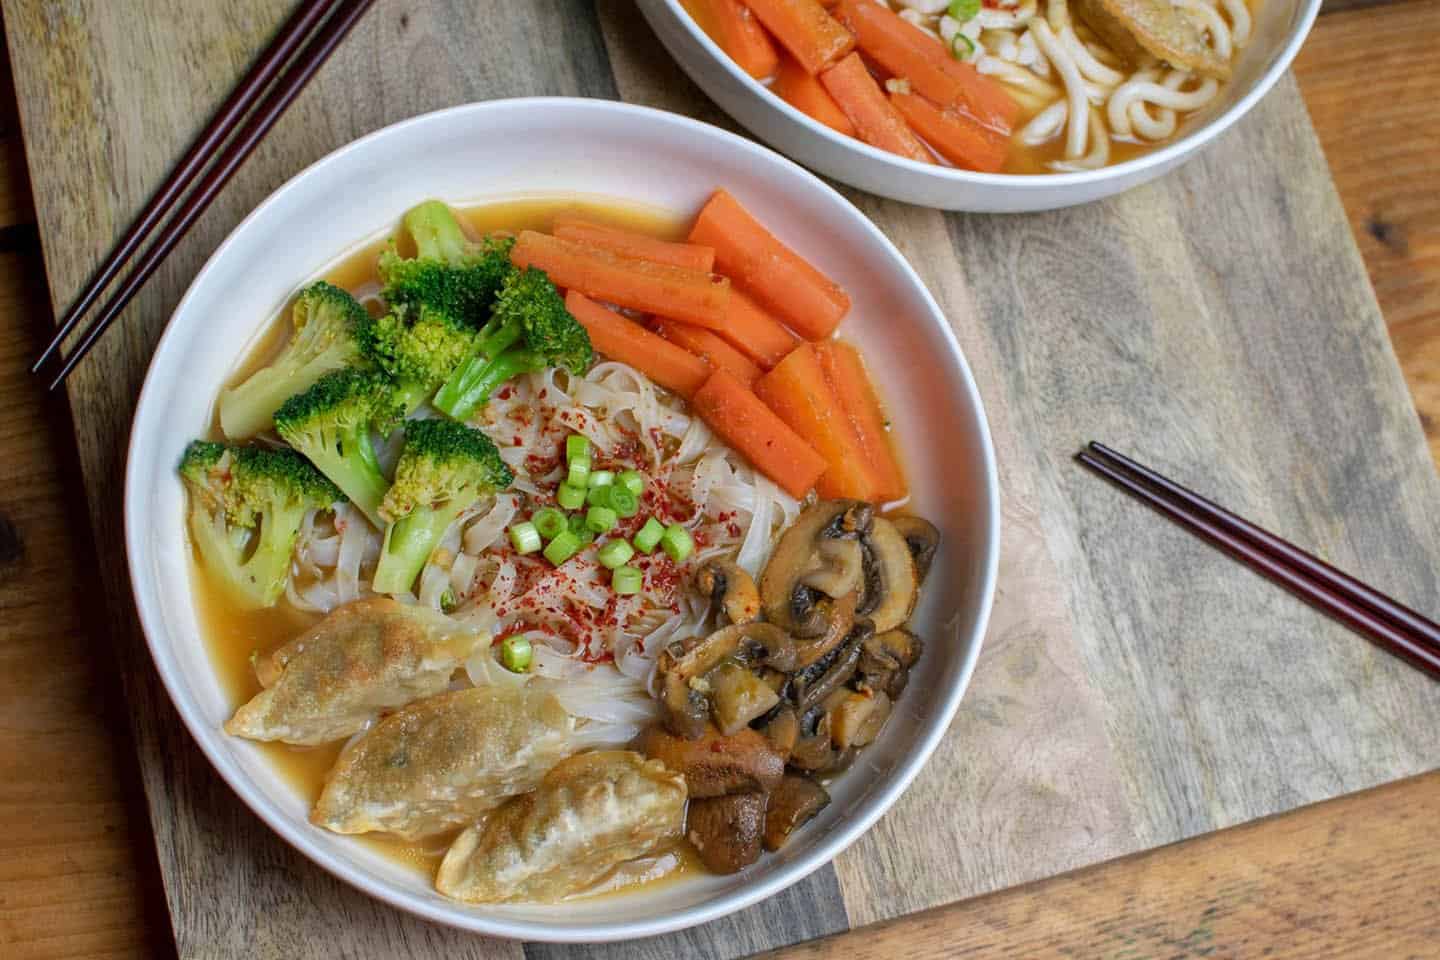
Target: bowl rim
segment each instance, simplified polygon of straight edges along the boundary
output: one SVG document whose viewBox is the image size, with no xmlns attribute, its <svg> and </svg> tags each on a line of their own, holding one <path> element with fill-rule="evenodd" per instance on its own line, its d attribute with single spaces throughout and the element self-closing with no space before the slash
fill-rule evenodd
<svg viewBox="0 0 1440 960">
<path fill-rule="evenodd" d="M 938 303 L 905 257 L 870 219 L 830 185 L 769 147 L 701 121 L 645 106 L 588 98 L 543 96 L 472 102 L 435 110 L 392 123 L 347 143 L 312 163 L 280 185 L 239 222 L 209 256 L 178 302 L 155 348 L 135 408 L 127 449 L 123 496 L 127 567 L 136 608 L 151 658 L 174 707 L 211 766 L 256 816 L 290 845 L 339 880 L 398 909 L 434 922 L 490 936 L 544 942 L 603 942 L 641 938 L 684 929 L 726 916 L 782 891 L 833 860 L 884 815 L 913 781 L 949 728 L 972 677 L 985 638 L 996 589 L 1001 531 L 1000 494 L 995 452 L 982 397 L 956 337 Z M 949 349 L 952 367 L 959 373 L 961 394 L 973 410 L 985 484 L 980 503 L 986 535 L 972 640 L 956 681 L 941 692 L 914 750 L 895 768 L 887 785 L 872 796 L 858 815 L 843 822 L 810 854 L 780 866 L 747 888 L 647 918 L 556 928 L 536 920 L 496 916 L 468 906 L 427 900 L 355 869 L 315 840 L 311 827 L 283 818 L 261 785 L 231 767 L 223 756 L 220 730 L 211 728 L 187 693 L 183 667 L 164 652 L 159 638 L 168 634 L 160 604 L 152 603 L 143 588 L 153 580 L 146 559 L 153 555 L 139 513 L 148 501 L 143 474 L 149 464 L 138 463 L 148 438 L 164 421 L 154 398 L 177 373 L 177 323 L 224 253 L 283 197 L 321 176 L 342 158 L 379 139 L 403 135 L 413 127 L 443 122 L 461 115 L 544 110 L 557 108 L 629 114 L 717 140 L 725 148 L 747 152 L 762 162 L 777 162 L 812 182 L 830 202 L 849 209 L 859 227 L 891 255 L 901 271 L 900 279 L 916 289 Z"/>
<path fill-rule="evenodd" d="M 1165 169 L 1230 128 L 1273 88 L 1299 52 L 1320 10 L 1323 0 L 1299 0 L 1298 18 L 1275 59 L 1244 96 L 1199 127 L 1158 148 L 1120 162 L 1088 170 L 1038 174 L 987 173 L 925 163 L 901 157 L 834 130 L 792 106 L 738 66 L 699 25 L 679 0 L 659 0 L 699 46 L 753 96 L 834 148 L 847 151 L 897 172 L 948 183 L 1023 189 L 1029 192 L 1089 184 L 1136 175 L 1155 168 Z M 768 144 L 772 139 L 752 130 Z"/>
</svg>

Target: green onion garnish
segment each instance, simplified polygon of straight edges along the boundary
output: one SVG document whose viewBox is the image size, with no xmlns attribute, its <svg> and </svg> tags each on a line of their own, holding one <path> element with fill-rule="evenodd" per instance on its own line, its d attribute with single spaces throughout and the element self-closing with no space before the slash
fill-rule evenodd
<svg viewBox="0 0 1440 960">
<path fill-rule="evenodd" d="M 975 43 L 968 37 L 962 33 L 957 32 L 953 37 L 951 45 L 953 55 L 957 59 L 963 60 L 975 50 Z"/>
<path fill-rule="evenodd" d="M 545 546 L 544 551 L 545 558 L 557 567 L 561 565 L 576 554 L 583 546 L 580 537 L 568 529 L 562 531 Z"/>
<path fill-rule="evenodd" d="M 665 552 L 676 562 L 682 562 L 694 551 L 694 542 L 688 530 L 677 523 L 672 523 L 665 530 L 660 543 Z"/>
<path fill-rule="evenodd" d="M 440 598 L 440 603 L 441 611 L 447 614 L 452 612 L 458 605 L 458 601 L 453 588 L 446 588 Z"/>
<path fill-rule="evenodd" d="M 633 536 L 632 540 L 636 549 L 645 554 L 650 554 L 660 542 L 665 532 L 665 528 L 653 515 L 645 523 Z"/>
<path fill-rule="evenodd" d="M 590 441 L 585 436 L 578 434 L 571 434 L 566 441 L 566 462 L 570 463 L 579 458 L 589 458 L 590 452 Z"/>
<path fill-rule="evenodd" d="M 556 494 L 556 499 L 560 507 L 566 510 L 576 510 L 585 505 L 586 491 L 583 485 L 576 485 L 566 482 L 560 485 Z"/>
<path fill-rule="evenodd" d="M 587 456 L 574 458 L 569 461 L 566 482 L 573 486 L 584 487 L 587 483 L 591 476 L 591 459 Z"/>
<path fill-rule="evenodd" d="M 951 0 L 947 10 L 948 15 L 962 25 L 974 18 L 980 11 L 982 4 L 981 0 Z"/>
<path fill-rule="evenodd" d="M 516 552 L 522 555 L 533 553 L 541 549 L 542 545 L 541 535 L 532 522 L 527 521 L 511 525 L 508 532 L 511 541 Z"/>
<path fill-rule="evenodd" d="M 629 518 L 638 514 L 639 502 L 637 495 L 621 483 L 617 483 L 607 488 L 599 488 L 609 490 L 608 503 L 604 504 L 612 509 L 622 518 Z"/>
<path fill-rule="evenodd" d="M 640 592 L 643 585 L 643 572 L 637 568 L 629 566 L 620 566 L 612 573 L 612 588 L 617 595 L 632 595 Z"/>
<path fill-rule="evenodd" d="M 543 539 L 548 540 L 552 539 L 567 528 L 567 519 L 564 513 L 554 508 L 546 507 L 532 514 L 531 521 Z"/>
<path fill-rule="evenodd" d="M 593 488 L 611 485 L 616 477 L 612 471 L 601 470 L 590 473 L 587 483 L 589 487 Z"/>
<path fill-rule="evenodd" d="M 585 513 L 575 513 L 570 516 L 568 521 L 569 531 L 577 537 L 582 546 L 588 545 L 594 541 L 596 534 L 587 527 Z"/>
<path fill-rule="evenodd" d="M 585 520 L 587 528 L 597 534 L 605 533 L 612 529 L 618 521 L 617 512 L 608 507 L 600 506 L 592 506 L 587 511 Z"/>
<path fill-rule="evenodd" d="M 505 668 L 515 673 L 527 672 L 532 662 L 533 650 L 531 642 L 522 635 L 515 635 L 506 638 L 501 642 L 500 661 Z"/>
<path fill-rule="evenodd" d="M 627 489 L 638 498 L 643 493 L 645 485 L 645 476 L 637 470 L 625 470 L 617 476 L 617 483 Z"/>
<path fill-rule="evenodd" d="M 598 552 L 598 559 L 602 566 L 613 570 L 625 564 L 634 556 L 635 550 L 629 543 L 622 539 L 616 539 L 608 542 L 601 547 Z"/>
</svg>

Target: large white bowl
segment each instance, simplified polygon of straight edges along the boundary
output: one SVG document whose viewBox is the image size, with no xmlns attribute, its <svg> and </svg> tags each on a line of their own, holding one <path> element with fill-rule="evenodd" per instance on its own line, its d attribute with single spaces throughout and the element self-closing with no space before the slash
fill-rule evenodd
<svg viewBox="0 0 1440 960">
<path fill-rule="evenodd" d="M 676 115 L 597 100 L 525 99 L 460 106 L 396 124 L 346 146 L 303 171 L 258 207 L 216 251 L 183 298 L 155 352 L 133 423 L 125 491 L 126 537 L 136 603 L 157 669 L 186 725 L 220 774 L 267 824 L 316 863 L 371 895 L 429 919 L 496 936 L 553 941 L 594 941 L 645 936 L 711 920 L 769 896 L 826 863 L 880 817 L 909 783 L 946 731 L 976 662 L 993 594 L 998 550 L 998 500 L 993 453 L 980 398 L 945 317 L 896 248 L 846 200 L 803 169 L 750 141 Z M 467 907 L 438 896 L 426 878 L 354 842 L 314 828 L 306 821 L 307 805 L 250 744 L 220 731 L 231 709 L 202 643 L 188 580 L 183 491 L 174 471 L 188 438 L 206 431 L 216 388 L 263 326 L 297 288 L 358 243 L 390 230 L 404 210 L 429 196 L 467 203 L 510 196 L 585 192 L 692 214 L 716 185 L 726 185 L 775 232 L 848 288 L 855 305 L 841 332 L 862 346 L 889 400 L 920 512 L 939 522 L 946 537 L 917 621 L 928 648 L 883 737 L 834 788 L 835 802 L 785 848 L 734 877 L 695 877 L 648 892 L 556 906 Z"/>
<path fill-rule="evenodd" d="M 1174 168 L 1241 118 L 1271 88 L 1289 66 L 1309 32 L 1323 0 L 1260 0 L 1252 36 L 1239 58 L 1234 77 L 1216 101 L 1186 119 L 1174 141 L 1133 159 L 1095 170 L 1045 175 L 986 174 L 918 162 L 883 151 L 841 134 L 805 115 L 737 67 L 691 18 L 679 0 L 638 0 L 640 9 L 669 53 L 704 92 L 758 137 L 814 170 L 875 194 L 928 207 L 976 212 L 1024 212 L 1062 208 L 1106 197 L 1149 181 Z"/>
</svg>

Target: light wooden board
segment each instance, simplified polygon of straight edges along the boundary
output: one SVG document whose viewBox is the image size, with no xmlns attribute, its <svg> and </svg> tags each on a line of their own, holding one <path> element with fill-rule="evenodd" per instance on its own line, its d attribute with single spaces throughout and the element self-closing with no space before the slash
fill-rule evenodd
<svg viewBox="0 0 1440 960">
<path fill-rule="evenodd" d="M 1388 717 L 1408 709 L 1415 730 L 1434 719 L 1423 684 L 1344 634 L 1189 543 L 1069 466 L 1066 457 L 1092 430 L 1130 446 L 1419 603 L 1434 605 L 1435 585 L 1414 575 L 1432 562 L 1436 531 L 1420 519 L 1437 486 L 1309 127 L 1292 89 L 1281 89 L 1251 122 L 1177 177 L 1110 204 L 1041 218 L 951 218 L 868 199 L 861 202 L 919 266 L 955 321 L 990 405 L 1008 489 L 1004 585 L 987 654 L 955 732 L 902 805 L 837 865 L 781 898 L 686 936 L 647 942 L 646 953 L 669 956 L 687 947 L 729 956 L 944 902 L 1395 777 L 1435 763 L 1426 746 L 1385 727 Z M 469 98 L 536 92 L 613 93 L 713 116 L 659 53 L 628 7 L 602 3 L 605 47 L 583 3 L 425 7 L 381 2 L 149 289 L 126 328 L 72 386 L 82 457 L 113 610 L 127 611 L 119 647 L 182 955 L 383 955 L 431 947 L 460 955 L 516 955 L 514 947 L 455 936 L 374 906 L 290 854 L 236 803 L 186 741 L 152 679 L 128 614 L 114 507 L 102 493 L 118 479 L 120 444 L 147 348 L 195 266 L 250 206 L 304 162 L 385 121 Z M 53 291 L 62 304 L 284 10 L 280 2 L 247 11 L 192 11 L 182 30 L 172 4 L 153 0 L 142 23 L 95 2 L 64 7 L 6 3 Z M 1368 465 L 1347 461 L 1328 429 L 1343 411 L 1378 432 Z M 1296 385 L 1292 371 L 1313 372 L 1339 342 L 1354 354 L 1348 367 Z M 955 817 L 938 847 L 922 811 L 939 803 Z M 1282 317 L 1311 322 L 1313 340 L 1286 336 Z M 1309 669 L 1289 670 L 1290 646 L 1304 640 Z M 1254 266 L 1280 242 L 1273 275 Z M 1365 540 L 1353 524 L 1389 518 Z M 1219 191 L 1229 202 L 1203 206 L 1196 197 Z M 1114 275 L 1108 287 L 1090 276 L 1097 264 Z M 1277 278 L 1304 276 L 1294 292 Z M 1064 235 L 1092 239 L 1061 249 Z"/>
</svg>

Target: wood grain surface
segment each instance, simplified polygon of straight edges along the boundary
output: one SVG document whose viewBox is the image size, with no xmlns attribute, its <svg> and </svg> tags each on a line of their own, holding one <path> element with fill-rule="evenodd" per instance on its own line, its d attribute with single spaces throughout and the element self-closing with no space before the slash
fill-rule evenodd
<svg viewBox="0 0 1440 960">
<path fill-rule="evenodd" d="M 1065 290 L 1086 277 L 1064 276 L 1032 289 L 1024 272 L 1028 254 L 1047 251 L 1047 239 L 1085 226 L 1061 215 L 985 222 L 985 218 L 948 218 L 872 200 L 862 203 L 918 264 L 954 318 L 984 387 L 1005 465 L 1009 529 L 1003 594 L 981 672 L 951 739 L 967 748 L 936 758 L 927 795 L 919 787 L 906 798 L 934 803 L 937 788 L 967 843 L 927 860 L 896 846 L 918 814 L 903 804 L 864 842 L 878 845 L 846 855 L 835 874 L 822 874 L 789 896 L 684 937 L 648 942 L 646 953 L 734 955 L 1020 881 L 1404 773 L 1426 747 L 1403 742 L 1393 730 L 1366 734 L 1378 739 L 1381 755 L 1362 765 L 1332 754 L 1354 747 L 1344 732 L 1332 729 L 1353 714 L 1366 720 L 1367 705 L 1354 702 L 1363 691 L 1399 711 L 1414 696 L 1391 665 L 1366 650 L 1332 659 L 1354 641 L 1180 540 L 1132 508 L 1096 496 L 1063 461 L 1070 451 L 1054 442 L 1061 425 L 1036 422 L 1057 398 L 1108 416 L 1135 437 L 1138 427 L 1162 432 L 1178 423 L 1222 435 L 1248 404 L 1290 415 L 1277 399 L 1283 371 L 1319 348 L 1272 343 L 1218 385 L 1238 393 L 1217 411 L 1197 402 L 1225 370 L 1201 369 L 1167 389 L 1151 416 L 1116 409 L 1136 388 L 1099 379 L 1072 384 L 1065 377 L 1085 378 L 1027 337 L 1083 336 L 1072 346 L 1097 374 L 1117 372 L 1136 380 L 1145 365 L 1183 352 L 1165 338 L 1178 304 L 1151 288 L 1171 269 L 1219 328 L 1198 334 L 1209 349 L 1199 365 L 1234 362 L 1225 352 L 1257 332 L 1223 324 L 1235 307 L 1172 237 L 1151 235 L 1156 210 L 1162 223 L 1199 224 L 1185 197 L 1225 183 L 1226 163 L 1297 148 L 1312 164 L 1319 159 L 1292 90 L 1271 98 L 1277 116 L 1253 136 L 1192 176 L 1181 191 L 1152 187 L 1092 212 L 1119 235 L 1112 246 L 1084 253 L 1101 266 L 1120 266 L 1119 290 L 1101 292 L 1133 302 L 1129 313 L 1101 318 L 1080 308 L 1067 312 Z M 241 809 L 180 734 L 133 633 L 110 638 L 125 661 L 130 704 L 160 712 L 136 720 L 153 815 L 168 817 L 158 839 L 184 956 L 390 954 L 444 949 L 459 955 L 515 955 L 515 948 L 455 936 L 405 919 L 340 887 L 291 853 Z M 239 215 L 302 162 L 372 125 L 478 95 L 549 91 L 668 98 L 688 113 L 707 109 L 667 65 L 650 60 L 644 28 L 616 3 L 600 7 L 614 80 L 594 30 L 568 39 L 567 56 L 540 63 L 531 79 L 516 74 L 516 60 L 488 59 L 482 76 L 466 77 L 461 91 L 447 85 L 425 91 L 437 53 L 440 61 L 469 64 L 464 42 L 442 28 L 457 9 L 435 8 L 429 21 L 404 4 L 381 5 L 296 107 L 312 125 L 295 127 L 295 112 L 225 197 L 130 316 L 140 344 L 110 344 L 109 372 L 137 383 L 142 358 L 189 273 Z M 87 59 L 111 58 L 81 80 L 107 78 L 95 100 L 124 107 L 134 88 L 172 102 L 132 108 L 143 113 L 164 112 L 178 124 L 158 140 L 144 144 L 123 118 L 110 115 L 95 143 L 64 143 L 62 129 L 38 153 L 29 99 L 28 132 L 53 289 L 61 303 L 262 39 L 285 5 L 263 13 L 212 13 L 195 47 L 213 57 L 219 49 L 232 72 L 187 91 L 193 100 L 166 89 L 166 77 L 135 77 L 134 49 L 165 45 L 165 4 L 137 48 L 134 24 L 110 25 L 130 46 L 106 49 L 104 32 L 79 32 L 66 16 L 89 26 L 104 10 L 97 3 L 88 9 L 8 3 L 6 24 L 19 63 L 24 39 L 16 35 L 17 7 L 33 36 L 59 45 L 63 62 L 50 76 L 26 74 L 21 95 L 78 110 L 81 97 L 63 89 L 76 81 L 64 67 Z M 1333 518 L 1374 511 L 1377 487 L 1413 481 L 1414 416 L 1406 427 L 1394 367 L 1382 340 L 1353 252 L 1322 245 L 1313 273 L 1335 271 L 1312 295 L 1329 296 L 1340 283 L 1359 286 L 1332 309 L 1355 309 L 1357 316 L 1331 337 L 1351 340 L 1364 361 L 1338 382 L 1364 385 L 1363 376 L 1377 374 L 1377 396 L 1359 396 L 1359 408 L 1389 431 L 1384 435 L 1392 457 L 1369 474 L 1364 466 L 1316 468 L 1309 484 L 1292 486 L 1288 463 L 1226 464 L 1240 470 L 1230 502 L 1267 520 L 1264 510 L 1311 524 L 1338 545 L 1331 554 L 1369 576 L 1360 560 L 1370 542 L 1351 542 Z M 1335 232 L 1339 214 L 1325 179 L 1314 168 L 1254 188 L 1246 212 L 1268 211 L 1267 198 L 1293 195 L 1309 210 L 1284 210 L 1270 233 L 1253 243 L 1302 239 L 1294 259 L 1315 255 L 1315 237 L 1304 231 Z M 108 422 L 111 434 L 89 424 L 80 439 L 90 491 L 104 488 L 95 479 L 116 477 L 131 394 L 96 374 L 73 393 L 77 416 L 83 411 Z M 1325 644 L 1314 672 L 1335 671 L 1353 689 L 1330 709 L 1300 701 L 1335 692 L 1322 677 L 1270 678 L 1269 689 L 1232 688 L 1234 678 L 1218 667 L 1257 641 L 1256 618 L 1265 662 L 1283 661 L 1286 642 Z M 1193 661 L 1162 649 L 1159 664 L 1129 663 L 1154 654 L 1157 642 L 1179 643 L 1199 635 L 1195 626 L 1156 638 L 1158 624 L 1225 605 L 1243 607 L 1220 624 Z M 1115 591 L 1156 590 L 1151 609 L 1124 608 L 1129 629 L 1107 629 L 1073 592 L 1107 584 Z M 563 23 L 571 30 L 584 9 L 573 4 L 540 5 L 534 20 L 495 40 L 518 48 Z M 73 171 L 42 168 L 35 157 L 76 157 L 82 169 L 143 167 L 147 178 L 129 185 L 80 182 Z M 1173 683 L 1127 713 L 1112 701 L 1133 696 L 1152 679 L 1147 670 L 1186 670 L 1187 684 Z M 85 212 L 105 224 L 106 236 L 76 236 L 55 229 L 47 218 L 79 230 L 86 220 L 69 202 L 110 203 L 110 209 Z M 1365 556 L 1375 571 L 1402 570 L 1419 536 L 1389 544 L 1393 550 Z M 1227 478 L 1212 471 L 1198 442 L 1165 445 L 1175 460 L 1205 468 L 1192 478 Z M 1018 798 L 1018 816 L 988 819 L 987 797 Z M 1105 538 L 1130 538 L 1098 547 L 1075 543 L 1075 529 L 1106 530 Z M 1334 410 L 1321 407 L 1299 419 L 1300 443 Z M 1172 706 L 1178 729 L 1136 715 L 1159 704 Z M 107 570 L 107 591 L 129 609 L 119 564 Z M 1256 798 L 1248 795 L 1258 768 L 1274 776 L 1273 791 Z M 1246 252 L 1224 249 L 1204 270 L 1220 274 Z M 1252 274 L 1238 279 L 1244 295 L 1261 301 L 1270 293 Z M 1166 577 L 1179 572 L 1209 591 L 1193 597 L 1165 590 L 1189 588 Z M 345 81 L 367 82 L 372 67 L 388 82 L 376 81 L 377 94 L 347 87 Z M 117 518 L 95 518 L 102 555 Z M 978 261 L 963 277 L 948 266 L 957 251 Z M 1025 329 L 1037 311 L 1066 328 Z M 149 66 L 159 74 L 184 57 L 174 50 Z M 1042 529 L 1038 516 L 1064 517 L 1065 532 Z M 1433 473 L 1422 480 L 1413 501 L 1433 495 Z M 1240 716 L 1215 718 L 1238 692 Z M 1017 750 L 1012 762 L 975 752 Z M 1123 334 L 1138 329 L 1147 343 L 1128 345 Z M 1126 569 L 1146 561 L 1156 564 L 1148 576 Z M 185 862 L 205 864 L 204 875 L 179 869 Z M 1299 756 L 1275 756 L 1276 750 L 1298 744 Z M 1146 762 L 1177 764 L 1179 769 L 1144 769 Z M 92 513 L 114 505 L 92 496 Z M 1078 581 L 1070 593 L 1060 587 L 1074 571 Z M 1284 706 L 1260 711 L 1267 696 Z M 1258 743 L 1260 758 L 1238 755 Z M 267 162 L 273 180 L 253 172 Z M 977 258 L 977 244 L 999 252 Z M 1062 263 L 1073 251 L 1048 251 Z M 124 411 L 104 408 L 123 400 Z"/>
</svg>

